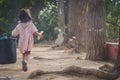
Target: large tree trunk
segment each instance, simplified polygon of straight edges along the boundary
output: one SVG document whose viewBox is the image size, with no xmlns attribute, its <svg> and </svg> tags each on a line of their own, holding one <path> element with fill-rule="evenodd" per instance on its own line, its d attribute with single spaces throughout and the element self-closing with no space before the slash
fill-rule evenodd
<svg viewBox="0 0 120 80">
<path fill-rule="evenodd" d="M 69 35 L 70 37 L 75 36 L 76 36 L 76 39 L 75 44 L 76 44 L 75 48 L 75 52 L 83 52 L 81 51 L 85 52 L 87 48 L 86 44 L 87 46 L 87 6 L 88 0 L 69 0 L 69 7 L 68 12 L 69 10 L 68 18 L 69 22 L 68 20 Z"/>
<path fill-rule="evenodd" d="M 65 27 L 64 14 L 64 0 L 58 0 L 58 4 L 57 2 L 58 8 L 58 27 L 64 32 L 65 31 Z"/>
<path fill-rule="evenodd" d="M 120 74 L 120 28 L 119 31 L 119 44 L 118 49 L 117 58 L 114 65 L 114 70 L 118 73 Z"/>
<path fill-rule="evenodd" d="M 88 39 L 89 44 L 88 47 L 88 53 L 86 58 L 92 60 L 99 60 L 104 59 L 105 55 L 105 0 L 87 0 L 89 1 L 88 8 L 88 36 L 89 34 Z"/>
</svg>

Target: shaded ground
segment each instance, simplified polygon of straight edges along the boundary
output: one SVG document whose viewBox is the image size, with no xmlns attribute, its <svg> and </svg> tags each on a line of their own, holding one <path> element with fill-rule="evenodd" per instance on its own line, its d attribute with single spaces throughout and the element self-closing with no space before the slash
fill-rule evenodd
<svg viewBox="0 0 120 80">
<path fill-rule="evenodd" d="M 17 49 L 17 62 L 13 64 L 9 64 L 3 65 L 0 64 L 0 77 L 4 77 L 9 76 L 13 79 L 10 80 L 28 80 L 27 78 L 32 71 L 36 70 L 40 69 L 38 70 L 49 71 L 58 71 L 62 70 L 67 67 L 72 66 L 79 66 L 85 68 L 90 68 L 99 69 L 97 68 L 103 64 L 105 63 L 103 62 L 96 62 L 85 60 L 81 60 L 84 59 L 85 55 L 85 53 L 78 54 L 74 54 L 70 53 L 65 50 L 54 50 L 49 47 L 51 46 L 41 46 L 37 47 L 34 47 L 32 51 L 31 57 L 29 63 L 29 70 L 27 72 L 23 72 L 21 68 L 21 57 L 22 59 L 21 55 Z M 63 74 L 62 75 L 52 74 L 47 74 L 45 75 L 36 77 L 36 78 L 30 80 L 103 80 L 96 77 L 92 76 L 87 76 L 81 75 L 80 77 L 71 75 L 67 75 Z M 119 78 L 118 80 L 120 80 Z"/>
</svg>

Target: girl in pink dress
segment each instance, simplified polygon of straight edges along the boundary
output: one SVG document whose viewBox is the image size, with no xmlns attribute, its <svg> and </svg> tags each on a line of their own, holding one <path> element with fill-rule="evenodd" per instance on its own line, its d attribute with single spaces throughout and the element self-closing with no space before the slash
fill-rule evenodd
<svg viewBox="0 0 120 80">
<path fill-rule="evenodd" d="M 27 66 L 27 62 L 29 58 L 30 53 L 34 42 L 33 35 L 33 34 L 37 35 L 40 40 L 41 35 L 42 36 L 38 31 L 34 24 L 32 23 L 32 19 L 29 9 L 21 9 L 19 14 L 19 18 L 20 20 L 18 24 L 12 32 L 12 36 L 15 37 L 18 35 L 19 35 L 18 47 L 20 51 L 22 54 L 23 58 L 22 63 L 22 67 L 23 71 L 27 71 L 28 67 Z"/>
</svg>

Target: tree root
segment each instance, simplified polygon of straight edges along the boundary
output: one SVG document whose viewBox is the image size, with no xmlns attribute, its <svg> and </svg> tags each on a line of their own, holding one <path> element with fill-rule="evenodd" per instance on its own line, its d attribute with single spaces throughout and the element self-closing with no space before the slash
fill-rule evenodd
<svg viewBox="0 0 120 80">
<path fill-rule="evenodd" d="M 113 72 L 107 72 L 95 69 L 90 69 L 73 66 L 69 66 L 71 67 L 68 67 L 61 71 L 47 71 L 37 70 L 32 72 L 28 77 L 28 79 L 30 79 L 34 78 L 39 75 L 40 76 L 47 74 L 64 74 L 71 75 L 71 74 L 76 76 L 76 74 L 79 74 L 77 76 L 79 76 L 81 74 L 87 75 L 91 75 L 107 80 L 116 80 L 114 79 L 118 78 L 118 74 Z"/>
<path fill-rule="evenodd" d="M 114 72 L 115 70 L 114 71 L 114 66 L 113 65 L 105 64 L 99 67 L 99 69 L 103 71 L 110 72 Z"/>
</svg>

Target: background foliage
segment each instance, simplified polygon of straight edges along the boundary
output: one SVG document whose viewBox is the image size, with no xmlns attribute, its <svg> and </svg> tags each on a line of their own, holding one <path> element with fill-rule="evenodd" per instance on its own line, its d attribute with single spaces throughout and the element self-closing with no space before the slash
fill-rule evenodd
<svg viewBox="0 0 120 80">
<path fill-rule="evenodd" d="M 106 35 L 109 41 L 114 41 L 112 42 L 118 41 L 119 34 L 120 24 L 120 0 L 106 0 L 106 15 L 107 19 L 106 20 L 106 24 L 107 30 Z"/>
<path fill-rule="evenodd" d="M 58 23 L 57 16 L 57 1 L 55 0 L 0 0 L 0 34 L 7 33 L 8 33 L 10 36 L 11 32 L 16 25 L 18 20 L 18 16 L 17 18 L 20 9 L 26 7 L 30 8 L 32 13 L 33 18 L 33 22 L 34 22 L 38 29 L 38 30 L 42 31 L 41 30 L 45 31 L 43 39 L 48 40 L 52 40 L 56 39 L 58 31 L 57 32 L 58 28 L 57 21 Z M 118 37 L 118 31 L 120 27 L 120 1 L 118 0 L 106 0 L 106 29 L 107 27 L 106 35 L 108 40 L 113 41 L 117 41 Z M 66 6 L 67 6 L 66 1 L 68 1 L 69 0 L 65 0 L 65 21 L 67 20 L 66 16 L 67 11 Z M 66 22 L 65 23 L 66 25 Z"/>
</svg>

